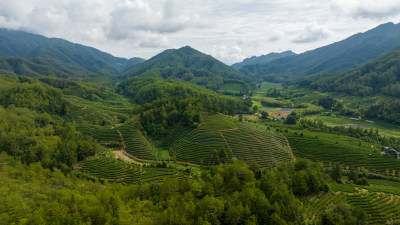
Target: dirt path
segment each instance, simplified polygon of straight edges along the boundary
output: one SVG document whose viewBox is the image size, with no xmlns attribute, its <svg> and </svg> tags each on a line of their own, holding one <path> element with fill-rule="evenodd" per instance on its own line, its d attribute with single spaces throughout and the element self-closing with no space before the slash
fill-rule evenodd
<svg viewBox="0 0 400 225">
<path fill-rule="evenodd" d="M 225 141 L 230 150 L 230 151 L 232 154 L 233 155 L 234 155 L 232 150 L 228 142 L 221 131 L 221 129 L 219 132 L 221 136 Z"/>
<path fill-rule="evenodd" d="M 394 200 L 394 196 L 392 194 L 390 197 L 390 201 L 389 199 L 385 204 L 389 204 L 390 203 Z"/>
<path fill-rule="evenodd" d="M 114 154 L 116 158 L 118 158 L 128 162 L 129 162 L 133 163 L 131 162 L 139 163 L 135 161 L 134 160 L 126 155 L 123 150 L 118 150 L 120 151 L 113 151 Z"/>
</svg>

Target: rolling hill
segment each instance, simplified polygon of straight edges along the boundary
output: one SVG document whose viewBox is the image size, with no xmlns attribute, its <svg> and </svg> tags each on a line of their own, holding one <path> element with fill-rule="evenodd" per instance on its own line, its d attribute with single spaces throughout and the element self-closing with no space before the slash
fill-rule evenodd
<svg viewBox="0 0 400 225">
<path fill-rule="evenodd" d="M 371 102 L 372 100 L 372 105 L 363 109 L 359 106 L 360 110 L 364 116 L 373 119 L 379 119 L 396 124 L 400 124 L 400 98 L 400 48 L 393 51 L 354 69 L 351 69 L 347 71 L 329 75 L 318 75 L 305 78 L 299 82 L 299 86 L 326 92 L 330 92 L 339 93 L 345 96 L 354 96 L 357 98 L 367 99 Z"/>
<path fill-rule="evenodd" d="M 252 79 L 243 75 L 241 73 L 210 56 L 200 52 L 188 46 L 177 49 L 170 49 L 160 53 L 152 58 L 120 76 L 121 79 L 137 76 L 143 76 L 147 77 L 152 76 L 165 78 L 184 82 L 188 81 L 218 91 L 224 84 L 231 83 L 238 83 L 242 88 L 242 94 L 246 93 L 251 89 L 249 83 Z"/>
<path fill-rule="evenodd" d="M 0 29 L 0 56 L 11 57 L 34 58 L 39 58 L 47 61 L 53 64 L 65 66 L 67 68 L 79 71 L 85 71 L 110 76 L 117 74 L 123 71 L 127 68 L 132 68 L 136 65 L 143 62 L 144 60 L 140 58 L 127 59 L 116 57 L 91 47 L 73 43 L 62 39 L 54 38 L 50 38 L 21 31 L 17 31 L 5 29 Z"/>
<path fill-rule="evenodd" d="M 255 161 L 263 167 L 269 167 L 278 165 L 285 162 L 289 162 L 294 158 L 284 136 L 264 126 L 256 126 L 249 123 L 241 123 L 230 117 L 221 114 L 203 113 L 201 125 L 195 129 L 177 127 L 166 137 L 164 141 L 170 153 L 178 160 L 187 161 L 193 163 L 208 165 L 213 165 L 228 161 L 233 157 L 249 162 Z M 222 126 L 220 121 L 224 121 Z"/>
<path fill-rule="evenodd" d="M 379 94 L 384 94 L 396 97 L 400 97 L 400 48 L 399 48 L 378 58 L 353 69 L 335 74 L 314 76 L 303 79 L 300 83 L 300 86 L 307 87 L 321 91 L 334 92 L 342 92 L 350 95 L 363 96 L 369 96 Z"/>
<path fill-rule="evenodd" d="M 275 81 L 280 82 L 286 79 L 304 77 L 314 74 L 325 73 L 332 73 L 346 70 L 376 58 L 400 46 L 400 24 L 387 23 L 379 26 L 366 32 L 356 34 L 344 40 L 319 48 L 304 53 L 275 60 L 266 64 L 262 64 L 246 65 L 240 69 L 241 72 L 250 76 L 261 77 L 268 81 Z"/>
</svg>

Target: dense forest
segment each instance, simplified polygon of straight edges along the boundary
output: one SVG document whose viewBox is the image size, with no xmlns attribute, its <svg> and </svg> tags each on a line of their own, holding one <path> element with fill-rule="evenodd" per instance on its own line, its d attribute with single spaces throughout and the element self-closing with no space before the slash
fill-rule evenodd
<svg viewBox="0 0 400 225">
<path fill-rule="evenodd" d="M 78 178 L 73 175 L 65 175 L 56 169 L 52 171 L 43 168 L 40 164 L 34 163 L 28 166 L 21 163 L 4 153 L 0 153 L 0 174 L 2 186 L 0 193 L 3 203 L 0 207 L 0 214 L 3 218 L 2 223 L 40 224 L 49 223 L 76 224 L 80 223 L 93 224 L 304 224 L 303 205 L 298 198 L 305 195 L 322 191 L 328 191 L 323 171 L 320 164 L 304 160 L 299 160 L 295 163 L 284 165 L 274 169 L 260 169 L 257 164 L 247 165 L 241 162 L 236 162 L 226 165 L 216 166 L 204 171 L 192 179 L 180 179 L 170 178 L 161 183 L 140 183 L 136 185 L 104 184 Z M 333 205 L 331 211 L 327 211 L 323 218 L 329 223 L 335 223 L 339 222 L 349 224 L 362 223 L 366 215 L 347 206 Z M 340 206 L 346 210 L 334 210 Z"/>
<path fill-rule="evenodd" d="M 132 98 L 134 102 L 142 106 L 135 108 L 135 112 L 140 115 L 140 121 L 142 125 L 148 133 L 157 136 L 162 136 L 170 126 L 174 126 L 179 123 L 186 126 L 195 128 L 200 123 L 202 111 L 217 112 L 232 115 L 236 113 L 248 113 L 252 104 L 251 99 L 239 99 L 218 94 L 208 89 L 189 83 L 179 83 L 158 78 L 148 78 L 134 77 L 126 80 L 118 85 L 118 90 L 126 96 Z"/>
</svg>

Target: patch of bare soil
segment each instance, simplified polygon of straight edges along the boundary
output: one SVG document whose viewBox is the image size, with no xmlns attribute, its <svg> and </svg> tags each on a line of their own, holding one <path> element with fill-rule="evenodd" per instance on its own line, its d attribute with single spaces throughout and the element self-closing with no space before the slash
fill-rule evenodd
<svg viewBox="0 0 400 225">
<path fill-rule="evenodd" d="M 116 158 L 118 158 L 131 163 L 136 161 L 134 161 L 134 160 L 129 157 L 125 154 L 124 154 L 123 150 L 118 150 L 120 151 L 115 151 L 113 152 Z"/>
</svg>

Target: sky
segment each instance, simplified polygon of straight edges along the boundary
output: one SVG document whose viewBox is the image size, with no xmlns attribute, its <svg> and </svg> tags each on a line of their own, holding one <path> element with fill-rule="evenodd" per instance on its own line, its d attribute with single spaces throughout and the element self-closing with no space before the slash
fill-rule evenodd
<svg viewBox="0 0 400 225">
<path fill-rule="evenodd" d="M 239 62 L 248 57 L 289 50 L 299 53 L 342 40 L 358 32 L 364 32 L 386 22 L 400 23 L 400 0 L 0 0 L 0 27 L 25 31 L 49 37 L 55 37 L 97 48 L 113 55 L 126 58 L 139 57 L 147 59 L 166 49 L 177 48 L 188 45 L 218 59 L 227 64 Z"/>
</svg>

